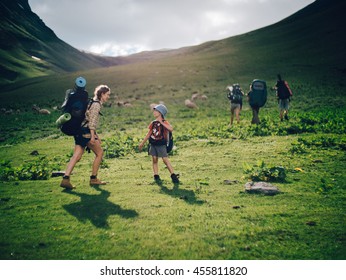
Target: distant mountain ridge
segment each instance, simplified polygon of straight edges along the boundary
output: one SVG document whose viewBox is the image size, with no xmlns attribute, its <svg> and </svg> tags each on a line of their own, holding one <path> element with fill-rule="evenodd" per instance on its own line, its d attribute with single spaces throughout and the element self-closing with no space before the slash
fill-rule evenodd
<svg viewBox="0 0 346 280">
<path fill-rule="evenodd" d="M 3 0 L 0 4 L 0 85 L 17 81 L 26 78 L 41 76 L 51 74 L 124 64 L 133 64 L 135 70 L 138 63 L 149 63 L 160 60 L 163 65 L 171 63 L 184 65 L 191 63 L 206 61 L 214 71 L 214 75 L 223 68 L 232 76 L 262 75 L 267 71 L 274 72 L 279 71 L 294 72 L 298 69 L 308 73 L 310 68 L 320 68 L 331 75 L 333 70 L 339 74 L 346 73 L 346 26 L 346 18 L 344 14 L 346 7 L 346 0 L 317 0 L 303 9 L 275 24 L 240 35 L 216 41 L 207 42 L 197 46 L 185 47 L 179 49 L 167 50 L 148 51 L 124 57 L 101 57 L 79 51 L 59 39 L 52 30 L 47 27 L 37 15 L 32 12 L 27 0 Z M 248 73 L 250 64 L 252 72 Z"/>
<path fill-rule="evenodd" d="M 32 12 L 27 0 L 1 0 L 0 5 L 0 84 L 11 82 L 27 78 L 40 76 L 54 73 L 74 71 L 98 67 L 102 67 L 114 65 L 118 63 L 118 59 L 98 56 L 79 51 L 58 38 L 55 34 L 36 14 Z"/>
</svg>

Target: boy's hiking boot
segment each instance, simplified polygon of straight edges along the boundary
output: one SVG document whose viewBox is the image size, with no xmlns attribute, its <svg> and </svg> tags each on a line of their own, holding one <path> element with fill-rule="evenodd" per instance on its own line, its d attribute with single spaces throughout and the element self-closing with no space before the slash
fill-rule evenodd
<svg viewBox="0 0 346 280">
<path fill-rule="evenodd" d="M 70 179 L 68 178 L 63 178 L 60 184 L 60 187 L 67 189 L 71 189 L 69 190 L 76 188 L 70 183 Z"/>
<path fill-rule="evenodd" d="M 178 184 L 179 182 L 179 174 L 173 174 L 175 173 L 171 174 L 171 178 L 173 183 Z"/>
<path fill-rule="evenodd" d="M 90 186 L 106 185 L 107 183 L 102 181 L 97 178 L 93 178 L 91 179 L 90 180 Z"/>
</svg>

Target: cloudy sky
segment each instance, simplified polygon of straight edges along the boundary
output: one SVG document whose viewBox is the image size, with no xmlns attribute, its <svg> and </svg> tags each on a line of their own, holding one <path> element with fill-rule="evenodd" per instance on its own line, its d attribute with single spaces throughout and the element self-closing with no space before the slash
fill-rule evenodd
<svg viewBox="0 0 346 280">
<path fill-rule="evenodd" d="M 281 20 L 313 2 L 315 0 L 72 0 L 28 0 L 31 8 L 56 34 L 59 38 L 76 48 L 101 54 L 114 56 L 125 55 L 147 50 L 171 49 L 200 44 L 208 41 L 221 39 L 241 34 L 272 24 Z"/>
</svg>

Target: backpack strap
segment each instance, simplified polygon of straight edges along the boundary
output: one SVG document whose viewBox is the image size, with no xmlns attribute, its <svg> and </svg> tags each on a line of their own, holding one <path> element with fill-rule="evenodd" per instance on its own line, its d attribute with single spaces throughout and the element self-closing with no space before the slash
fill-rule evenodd
<svg viewBox="0 0 346 280">
<path fill-rule="evenodd" d="M 89 106 L 88 104 L 87 110 L 89 110 L 93 104 L 93 103 L 97 103 L 101 104 L 101 102 L 100 101 L 91 99 L 89 102 Z M 98 113 L 102 116 L 104 115 L 100 112 Z"/>
<path fill-rule="evenodd" d="M 90 99 L 87 109 L 87 111 L 90 110 L 91 106 L 92 108 L 93 103 L 97 103 L 101 104 L 100 101 L 96 100 Z M 90 121 L 86 120 L 85 120 L 84 124 L 83 122 L 81 126 L 83 127 L 84 126 Z M 104 115 L 100 112 L 99 111 L 99 115 L 103 116 Z"/>
</svg>

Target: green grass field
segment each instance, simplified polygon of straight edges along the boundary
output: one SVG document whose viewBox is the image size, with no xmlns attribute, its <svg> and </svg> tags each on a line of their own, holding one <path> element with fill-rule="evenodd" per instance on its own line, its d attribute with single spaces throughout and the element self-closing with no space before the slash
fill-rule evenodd
<svg viewBox="0 0 346 280">
<path fill-rule="evenodd" d="M 280 23 L 239 36 L 165 53 L 144 53 L 129 58 L 130 64 L 113 67 L 39 77 L 20 81 L 2 86 L 0 90 L 0 156 L 0 260 L 73 259 L 146 260 L 344 260 L 346 256 L 345 196 L 346 102 L 344 15 L 345 1 L 319 1 Z M 62 134 L 54 125 L 60 113 L 56 107 L 61 105 L 67 88 L 71 87 L 76 77 L 81 75 L 87 79 L 87 87 L 90 97 L 98 84 L 108 84 L 112 91 L 110 105 L 105 106 L 98 134 L 102 137 L 105 156 L 98 176 L 109 184 L 94 189 L 88 185 L 93 155 L 86 153 L 74 170 L 71 181 L 77 188 L 69 193 L 59 187 L 61 177 L 51 177 L 52 171 L 63 171 L 72 154 L 73 139 Z M 280 122 L 275 92 L 269 90 L 267 103 L 260 113 L 261 125 L 251 125 L 251 111 L 245 100 L 240 124 L 229 127 L 230 114 L 225 89 L 228 84 L 239 83 L 246 93 L 252 80 L 256 78 L 266 80 L 269 88 L 275 84 L 278 72 L 289 82 L 294 94 L 288 122 Z M 160 161 L 161 186 L 154 183 L 150 157 L 144 152 L 138 153 L 138 145 L 147 132 L 147 128 L 153 117 L 148 105 L 164 101 L 169 111 L 167 118 L 174 127 L 175 148 L 170 158 L 176 172 L 180 174 L 181 184 L 177 187 L 171 183 L 169 173 Z M 251 179 L 271 179 L 281 192 L 273 196 L 246 193 L 244 185 Z M 208 100 L 197 100 L 198 110 L 189 110 L 183 102 L 196 92 L 207 95 Z M 30 109 L 34 105 L 51 110 L 51 115 L 38 115 Z M 118 102 L 131 101 L 131 108 L 117 107 Z M 285 171 L 286 178 L 281 177 L 277 170 Z"/>
<path fill-rule="evenodd" d="M 88 184 L 93 154 L 86 154 L 74 170 L 72 181 L 77 187 L 74 191 L 66 192 L 59 187 L 61 178 L 49 178 L 51 170 L 64 170 L 73 148 L 73 140 L 62 135 L 53 125 L 58 113 L 42 117 L 27 111 L 14 116 L 20 128 L 25 119 L 34 118 L 24 129 L 16 129 L 0 148 L 2 163 L 1 175 L 10 174 L 14 169 L 19 174 L 3 180 L 0 194 L 1 224 L 0 259 L 237 259 L 345 259 L 345 174 L 345 110 L 341 108 L 333 110 L 305 110 L 309 107 L 297 97 L 292 103 L 291 118 L 289 122 L 279 122 L 275 99 L 272 94 L 267 105 L 260 113 L 262 124 L 258 126 L 250 126 L 251 112 L 246 103 L 241 116 L 241 124 L 230 128 L 228 104 L 225 95 L 213 95 L 214 90 L 209 90 L 209 100 L 198 102 L 199 110 L 192 111 L 177 103 L 176 98 L 168 101 L 169 114 L 168 118 L 175 128 L 175 140 L 176 148 L 171 156 L 171 161 L 182 182 L 178 188 L 171 183 L 168 172 L 160 161 L 160 174 L 164 180 L 162 185 L 155 184 L 152 175 L 150 157 L 144 152 L 138 153 L 137 145 L 146 132 L 146 128 L 152 118 L 148 103 L 143 99 L 134 101 L 132 108 L 105 107 L 100 133 L 103 137 L 106 158 L 98 175 L 109 184 L 92 189 Z M 250 176 L 244 172 L 245 165 L 256 168 L 259 160 L 270 166 L 283 166 L 286 172 L 286 181 L 274 183 L 282 192 L 274 197 L 246 193 L 244 187 Z M 12 117 L 4 116 L 2 124 L 6 130 L 6 124 L 13 128 Z M 47 180 L 24 180 L 28 174 L 38 178 L 48 176 Z M 11 161 L 10 167 L 4 168 L 6 159 Z M 37 151 L 39 155 L 30 155 L 32 151 Z M 224 180 L 230 180 L 233 184 L 225 184 Z M 153 90 L 153 95 L 159 94 L 157 90 Z"/>
</svg>

